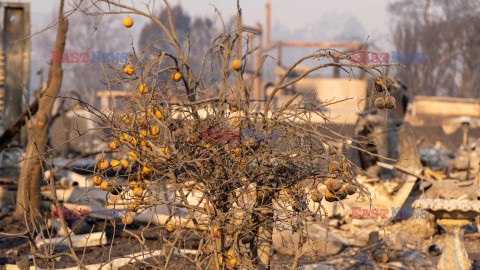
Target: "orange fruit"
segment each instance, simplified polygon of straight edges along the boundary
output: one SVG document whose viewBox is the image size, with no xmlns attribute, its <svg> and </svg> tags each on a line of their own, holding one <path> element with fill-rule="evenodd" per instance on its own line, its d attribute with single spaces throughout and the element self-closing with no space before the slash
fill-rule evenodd
<svg viewBox="0 0 480 270">
<path fill-rule="evenodd" d="M 138 187 L 137 184 L 137 182 L 135 181 L 130 181 L 130 183 L 129 183 L 131 188 L 133 188 L 133 189 L 137 187 Z"/>
<path fill-rule="evenodd" d="M 236 59 L 232 62 L 232 68 L 236 70 L 240 70 L 242 66 L 242 62 L 240 60 Z"/>
<path fill-rule="evenodd" d="M 335 192 L 342 188 L 342 181 L 335 179 L 328 179 L 326 183 L 327 189 L 330 191 Z"/>
<path fill-rule="evenodd" d="M 168 148 L 167 147 L 163 147 L 159 149 L 161 150 L 160 151 L 166 154 L 168 153 Z"/>
<path fill-rule="evenodd" d="M 235 125 L 239 122 L 239 118 L 234 118 L 232 121 L 232 125 Z"/>
<path fill-rule="evenodd" d="M 132 151 L 128 153 L 128 160 L 131 161 L 135 161 L 136 157 L 137 159 L 137 154 L 136 156 L 135 152 Z"/>
<path fill-rule="evenodd" d="M 237 156 L 239 154 L 240 150 L 240 148 L 235 148 L 231 150 L 231 153 L 233 156 Z"/>
<path fill-rule="evenodd" d="M 109 165 L 108 161 L 102 160 L 101 159 L 98 163 L 98 168 L 102 170 L 104 170 L 108 169 Z"/>
<path fill-rule="evenodd" d="M 340 164 L 336 161 L 332 161 L 329 165 L 329 171 L 332 172 L 336 172 L 340 171 Z"/>
<path fill-rule="evenodd" d="M 128 164 L 129 165 L 127 160 L 123 159 L 121 161 L 122 169 L 125 170 L 128 168 Z"/>
<path fill-rule="evenodd" d="M 128 124 L 130 121 L 129 117 L 130 116 L 126 115 L 122 118 L 125 122 L 126 123 Z"/>
<path fill-rule="evenodd" d="M 134 196 L 141 197 L 143 194 L 143 190 L 144 192 L 143 188 L 139 187 L 137 187 L 132 190 L 134 191 L 132 191 Z"/>
<path fill-rule="evenodd" d="M 137 208 L 137 205 L 135 204 L 129 204 L 128 207 L 128 211 L 132 212 L 136 212 Z"/>
<path fill-rule="evenodd" d="M 151 171 L 152 170 L 147 167 L 145 165 L 142 169 L 142 172 L 146 175 L 150 175 Z"/>
<path fill-rule="evenodd" d="M 215 226 L 214 229 L 213 229 L 215 237 L 220 238 L 220 232 Z"/>
<path fill-rule="evenodd" d="M 105 191 L 107 191 L 109 187 L 108 184 L 108 182 L 106 181 L 102 181 L 100 185 L 100 188 Z"/>
<path fill-rule="evenodd" d="M 345 190 L 348 195 L 352 195 L 356 193 L 357 188 L 356 186 L 351 184 L 348 184 L 345 186 Z"/>
<path fill-rule="evenodd" d="M 147 111 L 147 115 L 146 113 L 147 118 L 153 116 L 151 115 L 152 109 L 153 108 L 148 108 Z"/>
<path fill-rule="evenodd" d="M 325 200 L 329 202 L 333 202 L 337 200 L 338 200 L 333 193 L 327 190 L 327 191 L 325 195 Z"/>
<path fill-rule="evenodd" d="M 374 89 L 378 92 L 383 92 L 384 90 L 384 88 L 382 86 L 382 81 L 379 80 L 375 82 L 374 85 Z"/>
<path fill-rule="evenodd" d="M 114 171 L 120 171 L 122 167 L 120 161 L 116 160 L 111 160 L 110 165 Z"/>
<path fill-rule="evenodd" d="M 140 117 L 137 120 L 137 124 L 138 122 L 139 126 L 144 128 L 148 125 L 148 121 L 147 121 L 146 117 Z"/>
<path fill-rule="evenodd" d="M 124 26 L 129 28 L 133 26 L 133 19 L 129 17 L 127 17 L 123 20 L 123 24 Z"/>
<path fill-rule="evenodd" d="M 229 104 L 229 109 L 231 112 L 235 112 L 239 110 L 238 109 L 237 106 L 236 106 Z"/>
<path fill-rule="evenodd" d="M 133 67 L 129 65 L 128 65 L 124 68 L 124 72 L 128 75 L 132 75 L 134 71 Z"/>
<path fill-rule="evenodd" d="M 335 191 L 335 196 L 340 200 L 342 200 L 346 198 L 347 196 L 347 192 L 346 194 L 345 188 L 341 188 L 341 189 L 336 192 Z"/>
<path fill-rule="evenodd" d="M 143 138 L 147 135 L 147 131 L 145 130 L 140 130 L 139 134 L 139 138 Z"/>
<path fill-rule="evenodd" d="M 162 114 L 158 109 L 156 112 L 155 110 L 155 115 L 158 119 L 162 119 L 163 118 Z"/>
<path fill-rule="evenodd" d="M 117 148 L 117 146 L 115 142 L 113 141 L 108 144 L 108 148 L 111 150 L 116 150 Z"/>
<path fill-rule="evenodd" d="M 181 77 L 182 77 L 181 73 L 177 72 L 176 72 L 172 74 L 172 80 L 176 82 L 180 81 Z"/>
<path fill-rule="evenodd" d="M 151 136 L 155 137 L 156 136 L 158 135 L 160 130 L 158 126 L 154 125 L 153 124 L 150 128 L 150 132 Z"/>
<path fill-rule="evenodd" d="M 138 143 L 138 139 L 132 136 L 131 138 L 130 136 L 129 143 L 133 145 L 137 145 Z"/>
<path fill-rule="evenodd" d="M 343 161 L 340 162 L 340 163 L 342 170 L 345 170 L 343 171 L 347 170 L 347 166 L 345 162 Z"/>
<path fill-rule="evenodd" d="M 396 107 L 395 105 L 396 101 L 394 97 L 392 96 L 387 96 L 385 99 L 385 107 L 388 109 L 392 109 Z"/>
<path fill-rule="evenodd" d="M 237 260 L 233 257 L 234 253 L 233 249 L 229 249 L 227 253 L 227 256 L 230 262 L 234 267 L 237 262 Z"/>
<path fill-rule="evenodd" d="M 172 224 L 168 224 L 166 227 L 166 230 L 169 232 L 173 232 L 175 229 Z"/>
<path fill-rule="evenodd" d="M 314 190 L 311 195 L 312 201 L 320 203 L 321 202 L 323 198 L 323 194 L 318 191 L 319 190 Z"/>
<path fill-rule="evenodd" d="M 379 97 L 375 100 L 374 104 L 376 108 L 381 110 L 385 109 L 386 106 L 385 99 L 381 97 Z"/>
<path fill-rule="evenodd" d="M 93 178 L 93 182 L 95 186 L 100 186 L 102 182 L 102 180 L 100 176 L 94 176 Z"/>
<path fill-rule="evenodd" d="M 148 93 L 148 90 L 145 84 L 141 84 L 137 90 L 139 93 L 143 95 Z"/>
<path fill-rule="evenodd" d="M 126 225 L 128 225 L 132 223 L 133 221 L 133 219 L 131 215 L 126 214 L 122 219 L 122 223 Z"/>
</svg>

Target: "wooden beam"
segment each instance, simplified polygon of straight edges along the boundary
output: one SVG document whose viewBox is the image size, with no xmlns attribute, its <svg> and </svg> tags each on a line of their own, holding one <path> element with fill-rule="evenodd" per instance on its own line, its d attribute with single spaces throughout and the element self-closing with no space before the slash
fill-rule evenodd
<svg viewBox="0 0 480 270">
<path fill-rule="evenodd" d="M 39 106 L 38 99 L 37 97 L 31 105 L 30 105 L 28 109 L 24 111 L 8 129 L 6 129 L 0 137 L 0 152 L 4 150 L 13 139 L 19 132 L 20 130 L 27 122 L 33 115 L 35 115 L 38 110 Z"/>
</svg>

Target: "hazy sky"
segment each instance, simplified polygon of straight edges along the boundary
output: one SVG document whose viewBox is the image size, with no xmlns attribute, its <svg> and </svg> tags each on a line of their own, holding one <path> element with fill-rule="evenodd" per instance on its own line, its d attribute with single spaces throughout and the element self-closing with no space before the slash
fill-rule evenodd
<svg viewBox="0 0 480 270">
<path fill-rule="evenodd" d="M 384 33 L 388 30 L 388 14 L 386 7 L 390 1 L 384 0 L 370 0 L 366 1 L 352 0 L 271 0 L 272 6 L 272 24 L 280 23 L 291 30 L 297 29 L 308 26 L 315 23 L 325 13 L 351 14 L 359 19 L 368 33 L 365 33 L 372 36 Z M 214 15 L 213 4 L 217 7 L 226 19 L 236 11 L 236 0 L 169 0 L 169 4 L 181 3 L 184 8 L 192 15 Z M 269 0 L 241 0 L 240 4 L 243 11 L 244 23 L 249 25 L 253 25 L 257 22 L 265 23 L 265 5 Z M 57 9 L 59 0 L 25 0 L 20 2 L 30 2 L 33 14 L 48 13 Z M 138 7 L 143 7 L 142 3 L 147 2 L 143 0 L 127 0 L 122 2 L 128 5 L 132 3 Z M 156 0 L 156 7 L 163 5 L 163 1 Z"/>
</svg>

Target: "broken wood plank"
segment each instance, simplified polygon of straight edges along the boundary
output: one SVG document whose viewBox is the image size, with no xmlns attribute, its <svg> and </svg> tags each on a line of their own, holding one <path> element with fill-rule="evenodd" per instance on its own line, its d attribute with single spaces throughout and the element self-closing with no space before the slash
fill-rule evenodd
<svg viewBox="0 0 480 270">
<path fill-rule="evenodd" d="M 19 268 L 17 265 L 13 264 L 6 264 L 5 267 L 6 270 L 26 270 L 24 269 L 26 268 Z M 27 268 L 26 269 L 31 270 L 44 270 L 44 269 L 34 266 L 30 266 Z M 78 269 L 78 268 L 79 267 L 75 268 Z"/>
<path fill-rule="evenodd" d="M 38 110 L 39 106 L 38 98 L 36 98 L 32 104 L 16 119 L 16 121 L 7 128 L 0 137 L 0 152 L 4 150 L 13 139 L 19 132 L 20 130 L 27 122 L 33 115 L 35 115 Z"/>
<path fill-rule="evenodd" d="M 404 167 L 398 165 L 388 164 L 380 161 L 376 163 L 381 167 L 391 170 L 395 170 L 414 176 L 419 179 L 422 180 L 428 181 L 429 182 L 433 182 L 433 180 L 414 172 Z"/>
<path fill-rule="evenodd" d="M 71 235 L 70 237 L 72 244 L 73 248 L 87 247 L 92 246 L 105 245 L 107 242 L 106 236 L 104 232 L 97 232 L 93 233 L 80 235 Z M 40 238 L 35 239 L 35 242 L 38 247 L 45 245 L 64 246 L 68 246 L 68 242 L 66 237 L 56 237 L 52 238 L 48 238 L 44 239 Z"/>
</svg>

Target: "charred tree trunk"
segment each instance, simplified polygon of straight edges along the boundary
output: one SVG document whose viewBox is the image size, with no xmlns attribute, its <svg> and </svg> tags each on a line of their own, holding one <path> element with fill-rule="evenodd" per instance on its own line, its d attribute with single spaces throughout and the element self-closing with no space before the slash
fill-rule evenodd
<svg viewBox="0 0 480 270">
<path fill-rule="evenodd" d="M 25 157 L 21 164 L 21 170 L 18 188 L 17 201 L 15 217 L 21 218 L 28 214 L 35 216 L 41 215 L 40 186 L 41 182 L 40 179 L 42 168 L 42 161 L 44 157 L 46 147 L 48 126 L 51 119 L 51 113 L 54 102 L 60 90 L 63 75 L 63 71 L 61 65 L 61 61 L 56 61 L 51 63 L 51 65 L 48 76 L 47 87 L 41 95 L 39 99 L 38 111 L 36 116 L 33 120 L 32 126 L 28 130 L 28 142 Z M 62 0 L 60 4 L 59 20 L 58 27 L 57 36 L 55 44 L 55 51 L 63 53 L 65 47 L 66 35 L 68 28 L 68 21 L 63 16 L 63 9 L 64 1 Z"/>
<path fill-rule="evenodd" d="M 264 185 L 259 185 L 257 188 L 257 200 L 253 219 L 254 227 L 256 230 L 256 236 L 250 248 L 259 270 L 266 270 L 270 269 L 270 261 L 272 253 L 273 235 L 273 212 L 271 209 L 273 202 L 273 193 Z"/>
</svg>

